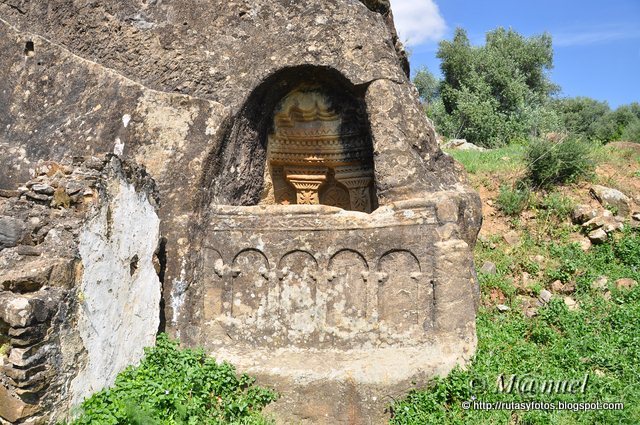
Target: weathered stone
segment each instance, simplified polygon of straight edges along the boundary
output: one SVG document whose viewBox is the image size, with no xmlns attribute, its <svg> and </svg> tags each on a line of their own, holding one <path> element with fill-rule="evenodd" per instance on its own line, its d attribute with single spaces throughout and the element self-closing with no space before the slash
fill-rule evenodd
<svg viewBox="0 0 640 425">
<path fill-rule="evenodd" d="M 27 256 L 39 256 L 41 255 L 41 251 L 37 247 L 25 245 L 20 245 L 16 248 L 16 252 L 20 255 Z"/>
<path fill-rule="evenodd" d="M 539 297 L 540 301 L 541 301 L 546 304 L 550 302 L 553 296 L 551 292 L 545 289 L 544 289 L 540 292 Z"/>
<path fill-rule="evenodd" d="M 0 274 L 0 286 L 5 290 L 20 293 L 31 292 L 36 291 L 49 282 L 49 276 L 53 267 L 50 259 L 44 259 L 31 261 L 16 265 L 12 269 Z"/>
<path fill-rule="evenodd" d="M 66 193 L 70 196 L 74 195 L 82 191 L 87 190 L 87 188 L 81 183 L 75 181 L 71 181 L 67 183 L 66 182 L 65 189 Z"/>
<path fill-rule="evenodd" d="M 0 383 L 0 417 L 3 418 L 11 423 L 16 423 L 22 419 L 30 416 L 38 410 L 38 406 L 31 405 L 24 402 L 18 397 L 12 394 Z"/>
<path fill-rule="evenodd" d="M 512 230 L 503 235 L 504 242 L 505 241 L 509 246 L 514 247 L 520 244 L 520 237 L 518 233 L 514 230 Z"/>
<path fill-rule="evenodd" d="M 0 318 L 11 326 L 18 327 L 25 327 L 35 323 L 44 321 L 49 314 L 41 308 L 45 305 L 38 299 L 33 299 L 17 296 L 11 293 L 4 292 L 0 292 L 0 301 L 3 301 L 0 305 Z"/>
<path fill-rule="evenodd" d="M 14 199 L 0 199 L 0 210 L 25 222 L 25 233 L 44 232 L 37 246 L 20 245 L 16 248 L 4 250 L 0 255 L 0 331 L 7 336 L 8 356 L 2 358 L 3 384 L 13 396 L 32 406 L 27 423 L 48 423 L 49 416 L 66 414 L 73 377 L 77 379 L 73 388 L 77 393 L 89 374 L 82 370 L 87 367 L 87 352 L 96 357 L 95 347 L 83 342 L 77 323 L 86 326 L 75 307 L 80 302 L 90 306 L 93 318 L 91 333 L 101 329 L 98 324 L 105 323 L 111 333 L 116 327 L 126 330 L 126 335 L 111 340 L 110 345 L 128 353 L 124 362 L 135 363 L 141 354 L 141 347 L 151 345 L 158 328 L 160 288 L 157 274 L 152 265 L 151 280 L 146 267 L 157 248 L 157 241 L 144 225 L 153 224 L 152 220 L 134 206 L 141 204 L 153 209 L 148 199 L 155 204 L 153 188 L 149 186 L 143 195 L 135 189 L 150 184 L 144 174 L 134 168 L 123 169 L 118 160 L 97 173 L 105 178 L 100 184 L 100 198 L 103 210 L 110 210 L 108 222 L 116 228 L 108 231 L 108 226 L 102 225 L 111 246 L 101 253 L 102 245 L 95 243 L 92 248 L 102 261 L 108 261 L 114 247 L 119 247 L 118 257 L 141 247 L 135 240 L 142 240 L 149 246 L 150 256 L 137 251 L 134 271 L 129 263 L 122 265 L 122 277 L 113 272 L 120 267 L 120 262 L 111 260 L 116 266 L 106 267 L 101 278 L 95 271 L 101 267 L 98 261 L 92 263 L 90 278 L 96 286 L 103 287 L 109 277 L 122 286 L 106 288 L 108 294 L 114 293 L 136 300 L 136 292 L 150 283 L 156 287 L 154 293 L 138 295 L 148 303 L 136 302 L 144 311 L 129 307 L 128 302 L 111 302 L 104 296 L 105 304 L 96 306 L 77 287 L 84 273 L 78 250 L 80 239 L 90 233 L 86 220 L 98 212 L 85 210 L 53 211 L 50 206 Z M 61 173 L 59 169 L 50 177 L 44 172 L 30 187 L 40 184 L 55 187 Z M 105 375 L 94 383 L 96 390 L 109 384 L 113 376 Z M 39 399 L 54 408 L 40 413 Z M 128 220 L 143 219 L 144 224 L 124 225 Z M 122 285 L 131 283 L 136 290 L 124 291 Z M 0 421 L 4 423 L 11 414 L 3 411 Z M 109 324 L 109 315 L 120 318 L 116 323 Z M 73 177 L 85 181 L 84 173 L 80 172 Z M 118 372 L 124 365 L 111 361 Z M 127 234 L 128 238 L 118 240 L 117 235 Z M 148 333 L 146 341 L 139 333 Z M 109 351 L 99 348 L 107 357 Z M 140 347 L 137 352 L 129 347 Z M 60 320 L 51 321 L 54 316 Z M 123 357 L 121 352 L 115 357 Z"/>
<path fill-rule="evenodd" d="M 495 274 L 497 273 L 497 269 L 495 264 L 491 262 L 487 261 L 485 261 L 482 266 L 480 270 L 481 273 L 488 274 Z"/>
<path fill-rule="evenodd" d="M 44 203 L 48 203 L 52 198 L 52 196 L 37 193 L 32 191 L 28 191 L 25 195 L 27 199 L 38 202 Z"/>
<path fill-rule="evenodd" d="M 0 189 L 0 197 L 5 198 L 12 198 L 17 197 L 20 195 L 20 191 L 16 190 L 6 189 Z"/>
<path fill-rule="evenodd" d="M 551 286 L 551 290 L 556 293 L 558 293 L 563 292 L 564 286 L 564 284 L 559 280 L 555 280 L 557 281 L 552 282 Z"/>
<path fill-rule="evenodd" d="M 628 278 L 620 278 L 622 279 L 618 279 L 615 283 L 616 288 L 621 289 L 632 289 L 633 287 L 637 286 L 637 282 L 635 280 Z"/>
<path fill-rule="evenodd" d="M 35 379 L 31 380 L 37 375 L 46 370 L 46 364 L 41 364 L 30 368 L 24 369 L 19 369 L 5 366 L 2 369 L 6 376 L 11 379 L 16 386 L 27 384 L 26 385 L 32 384 Z"/>
<path fill-rule="evenodd" d="M 576 224 L 582 224 L 594 218 L 598 215 L 598 211 L 588 205 L 579 204 L 575 206 L 575 207 L 572 213 L 572 221 Z"/>
<path fill-rule="evenodd" d="M 608 238 L 607 234 L 603 229 L 599 228 L 598 229 L 591 231 L 588 235 L 589 240 L 593 243 L 596 244 L 600 244 L 606 242 L 607 238 Z"/>
<path fill-rule="evenodd" d="M 58 209 L 53 213 L 81 217 L 86 226 L 45 224 L 31 232 L 32 243 L 43 245 L 43 258 L 51 258 L 52 247 L 60 243 L 66 261 L 79 253 L 82 265 L 71 275 L 63 267 L 60 282 L 81 280 L 81 287 L 50 286 L 51 290 L 68 291 L 61 316 L 79 320 L 77 328 L 59 348 L 61 376 L 45 396 L 59 401 L 62 393 L 74 400 L 111 382 L 120 367 L 139 358 L 141 344 L 149 344 L 157 329 L 158 281 L 153 264 L 159 225 L 165 238 L 156 263 L 163 278 L 166 327 L 186 345 L 204 345 L 213 355 L 235 361 L 241 371 L 255 372 L 263 382 L 273 382 L 284 396 L 272 408 L 281 422 L 337 423 L 352 414 L 354 423 L 382 423 L 389 394 L 402 394 L 412 382 L 423 383 L 469 359 L 475 349 L 475 309 L 480 301 L 472 254 L 481 220 L 481 205 L 456 163 L 437 146 L 435 133 L 408 78 L 407 62 L 387 2 L 256 1 L 248 3 L 213 0 L 205 2 L 147 2 L 141 19 L 134 4 L 106 0 L 89 9 L 76 2 L 56 0 L 47 8 L 31 7 L 24 14 L 0 2 L 0 91 L 2 98 L 0 150 L 0 187 L 17 187 L 36 163 L 37 183 L 57 187 L 51 205 L 28 188 L 23 197 Z M 105 178 L 110 151 L 141 164 L 158 185 L 159 204 L 151 182 L 123 166 L 121 179 Z M 35 41 L 36 50 L 24 55 L 24 38 Z M 72 193 L 67 178 L 88 186 Z M 63 156 L 75 157 L 73 165 L 65 166 Z M 68 200 L 55 199 L 64 187 Z M 155 218 L 149 208 L 160 205 Z"/>
<path fill-rule="evenodd" d="M 587 237 L 580 237 L 579 241 L 578 239 L 578 245 L 579 243 L 581 249 L 586 252 L 587 251 L 591 248 L 592 244 L 591 240 Z"/>
<path fill-rule="evenodd" d="M 444 149 L 459 150 L 486 151 L 486 149 L 469 142 L 464 139 L 453 139 L 446 143 L 442 146 Z"/>
<path fill-rule="evenodd" d="M 48 195 L 53 195 L 55 190 L 52 186 L 51 186 L 47 184 L 37 183 L 32 186 L 31 185 L 31 190 L 35 192 L 36 193 Z"/>
<path fill-rule="evenodd" d="M 507 312 L 511 310 L 511 308 L 503 304 L 498 304 L 497 306 L 496 304 L 496 309 L 500 312 Z"/>
<path fill-rule="evenodd" d="M 604 206 L 610 206 L 616 209 L 618 214 L 625 217 L 629 215 L 631 211 L 631 201 L 627 196 L 618 190 L 598 185 L 593 185 L 590 190 L 590 193 Z"/>
<path fill-rule="evenodd" d="M 570 311 L 575 311 L 579 309 L 579 305 L 577 301 L 570 297 L 564 297 L 564 302 Z"/>
<path fill-rule="evenodd" d="M 605 290 L 607 289 L 608 279 L 606 276 L 600 276 L 591 283 L 590 287 L 594 290 Z"/>
<path fill-rule="evenodd" d="M 25 227 L 21 221 L 11 217 L 0 216 L 0 250 L 9 247 L 15 247 L 22 240 Z"/>
<path fill-rule="evenodd" d="M 94 213 L 84 225 L 80 234 L 78 248 L 83 267 L 78 290 L 81 294 L 82 307 L 77 316 L 77 329 L 86 354 L 86 362 L 79 367 L 69 389 L 73 406 L 97 390 L 113 383 L 117 374 L 127 366 L 136 362 L 143 356 L 143 348 L 154 343 L 160 321 L 160 282 L 153 266 L 153 258 L 159 243 L 159 220 L 153 202 L 152 193 L 137 192 L 134 184 L 130 184 L 124 177 L 123 164 L 113 157 L 109 164 L 110 184 L 102 196 L 108 199 Z M 75 271 L 74 263 L 68 263 L 60 272 L 60 281 L 69 280 Z M 137 185 L 150 184 L 146 175 L 139 170 Z"/>
<path fill-rule="evenodd" d="M 546 262 L 547 261 L 545 257 L 541 255 L 536 255 L 531 258 L 531 259 L 534 263 L 540 266 L 543 266 Z"/>
</svg>

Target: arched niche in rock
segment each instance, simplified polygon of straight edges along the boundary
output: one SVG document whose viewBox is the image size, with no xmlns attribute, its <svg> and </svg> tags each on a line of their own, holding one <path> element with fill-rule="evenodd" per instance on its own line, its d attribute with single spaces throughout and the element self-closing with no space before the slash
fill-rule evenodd
<svg viewBox="0 0 640 425">
<path fill-rule="evenodd" d="M 303 84 L 286 95 L 277 106 L 273 114 L 273 131 L 268 136 L 267 161 L 269 171 L 265 180 L 271 184 L 264 201 L 283 205 L 302 204 L 312 205 L 319 204 L 370 213 L 375 207 L 374 173 L 372 144 L 365 114 L 356 99 L 336 95 L 319 84 Z"/>
<path fill-rule="evenodd" d="M 284 69 L 272 75 L 259 85 L 246 100 L 243 107 L 228 124 L 223 137 L 210 154 L 204 184 L 209 187 L 207 201 L 220 205 L 248 206 L 262 204 L 323 204 L 356 211 L 371 212 L 377 208 L 372 142 L 364 97 L 366 86 L 354 86 L 341 74 L 332 68 L 312 66 L 300 66 Z"/>
</svg>

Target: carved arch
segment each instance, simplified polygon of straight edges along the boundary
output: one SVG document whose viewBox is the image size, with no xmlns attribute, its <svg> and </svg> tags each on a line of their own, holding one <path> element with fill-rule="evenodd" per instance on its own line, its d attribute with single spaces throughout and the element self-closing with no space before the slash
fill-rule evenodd
<svg viewBox="0 0 640 425">
<path fill-rule="evenodd" d="M 268 277 L 269 269 L 269 261 L 262 251 L 252 248 L 240 251 L 234 258 L 231 267 L 231 274 L 232 282 L 229 293 L 226 298 L 230 300 L 229 309 L 232 317 L 247 320 L 255 320 L 260 313 L 265 314 L 268 308 L 269 290 L 269 281 Z"/>
</svg>

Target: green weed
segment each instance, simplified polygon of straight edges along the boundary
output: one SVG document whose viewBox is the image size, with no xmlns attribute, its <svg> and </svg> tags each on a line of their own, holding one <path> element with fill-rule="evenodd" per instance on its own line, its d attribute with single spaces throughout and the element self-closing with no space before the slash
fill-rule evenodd
<svg viewBox="0 0 640 425">
<path fill-rule="evenodd" d="M 585 253 L 575 245 L 552 242 L 531 246 L 532 240 L 525 240 L 522 249 L 508 254 L 496 241 L 494 250 L 481 243 L 476 253 L 476 261 L 490 258 L 496 261 L 499 276 L 484 281 L 483 290 L 495 285 L 495 279 L 505 279 L 509 272 L 519 267 L 525 252 L 547 251 L 557 260 L 544 279 L 560 278 L 577 282 L 577 292 L 573 295 L 579 304 L 579 309 L 571 312 L 558 296 L 539 310 L 538 317 L 528 318 L 515 309 L 506 313 L 497 313 L 494 308 L 480 308 L 477 325 L 479 343 L 476 355 L 466 370 L 456 369 L 445 378 L 436 379 L 428 389 L 415 389 L 405 399 L 393 404 L 391 424 L 541 424 L 635 424 L 640 422 L 640 335 L 637 331 L 637 324 L 640 319 L 640 285 L 630 290 L 618 290 L 611 285 L 611 299 L 604 298 L 601 291 L 591 289 L 589 284 L 599 276 L 608 276 L 610 283 L 625 276 L 640 282 L 640 232 L 627 230 L 619 240 L 594 247 Z M 462 403 L 475 400 L 487 402 L 503 401 L 520 402 L 531 400 L 546 402 L 624 402 L 624 410 L 559 411 L 491 410 L 465 410 Z M 553 393 L 549 394 L 499 393 L 497 384 L 499 376 L 512 374 L 540 379 L 567 380 L 588 379 L 585 392 L 573 394 Z"/>
<path fill-rule="evenodd" d="M 527 208 L 531 194 L 527 187 L 520 185 L 516 185 L 516 187 L 503 186 L 501 186 L 499 194 L 496 201 L 499 209 L 507 216 L 518 216 Z"/>
<path fill-rule="evenodd" d="M 163 334 L 158 337 L 156 346 L 145 349 L 145 355 L 139 366 L 128 368 L 119 374 L 114 385 L 93 395 L 82 403 L 80 417 L 73 421 L 72 425 L 106 424 L 119 425 L 139 424 L 150 425 L 183 425 L 200 424 L 209 425 L 228 424 L 261 425 L 273 423 L 260 414 L 261 409 L 276 398 L 275 392 L 254 386 L 254 379 L 246 375 L 237 376 L 234 367 L 226 363 L 219 364 L 199 349 L 180 349 L 177 343 Z"/>
</svg>

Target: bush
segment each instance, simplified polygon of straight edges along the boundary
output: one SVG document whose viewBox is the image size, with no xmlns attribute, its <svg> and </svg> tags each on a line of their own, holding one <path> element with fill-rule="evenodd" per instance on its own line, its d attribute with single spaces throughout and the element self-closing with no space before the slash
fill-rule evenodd
<svg viewBox="0 0 640 425">
<path fill-rule="evenodd" d="M 260 410 L 277 397 L 272 391 L 254 386 L 254 379 L 246 375 L 237 376 L 234 367 L 226 363 L 219 364 L 212 358 L 206 356 L 202 350 L 179 349 L 177 342 L 171 340 L 165 335 L 159 335 L 156 346 L 145 349 L 145 356 L 138 367 L 130 367 L 119 374 L 113 387 L 100 391 L 84 401 L 81 407 L 81 415 L 72 425 L 105 424 L 121 425 L 136 424 L 176 425 L 181 424 L 265 424 L 270 423 L 260 415 Z"/>
<path fill-rule="evenodd" d="M 622 134 L 621 139 L 627 141 L 631 141 L 640 143 L 640 118 L 630 124 L 624 131 Z"/>
<path fill-rule="evenodd" d="M 528 176 L 532 184 L 537 188 L 548 188 L 552 185 L 578 181 L 582 179 L 587 179 L 592 177 L 595 170 L 595 162 L 593 158 L 593 151 L 590 145 L 575 137 L 571 137 L 557 143 L 539 139 L 533 139 L 526 154 L 526 163 L 528 171 Z"/>
<path fill-rule="evenodd" d="M 530 193 L 528 189 L 521 184 L 517 184 L 515 187 L 503 186 L 500 188 L 500 192 L 497 199 L 498 208 L 506 215 L 511 216 L 518 216 L 528 205 Z"/>
</svg>

